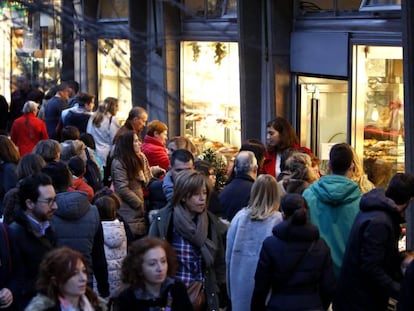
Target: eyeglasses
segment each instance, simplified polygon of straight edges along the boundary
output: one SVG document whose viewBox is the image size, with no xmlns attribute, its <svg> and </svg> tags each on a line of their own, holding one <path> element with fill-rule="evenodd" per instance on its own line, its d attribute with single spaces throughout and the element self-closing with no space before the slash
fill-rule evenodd
<svg viewBox="0 0 414 311">
<path fill-rule="evenodd" d="M 47 207 L 51 207 L 55 202 L 56 204 L 56 197 L 52 198 L 45 199 L 41 200 L 43 199 L 38 199 L 37 202 L 41 203 L 45 203 L 49 206 Z"/>
</svg>

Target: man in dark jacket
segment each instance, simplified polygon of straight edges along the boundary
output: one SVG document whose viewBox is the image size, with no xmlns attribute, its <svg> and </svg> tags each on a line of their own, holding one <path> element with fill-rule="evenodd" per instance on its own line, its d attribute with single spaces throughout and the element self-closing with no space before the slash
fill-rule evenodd
<svg viewBox="0 0 414 311">
<path fill-rule="evenodd" d="M 57 246 L 66 246 L 78 251 L 83 254 L 88 265 L 88 270 L 90 274 L 88 280 L 88 286 L 92 287 L 93 283 L 93 275 L 96 278 L 98 291 L 103 298 L 109 296 L 108 272 L 104 249 L 104 244 L 103 231 L 98 211 L 96 206 L 90 204 L 86 193 L 78 191 L 67 191 L 71 182 L 71 174 L 67 166 L 62 162 L 51 162 L 46 165 L 43 171 L 51 177 L 57 193 L 56 201 L 59 208 L 53 216 L 51 220 L 56 232 Z"/>
<path fill-rule="evenodd" d="M 386 191 L 380 188 L 375 189 L 362 196 L 360 203 L 360 211 L 355 220 L 349 238 L 337 287 L 337 295 L 333 303 L 334 310 L 342 311 L 373 311 L 386 310 L 389 298 L 398 299 L 402 274 L 400 267 L 401 261 L 398 248 L 398 242 L 401 231 L 400 225 L 404 220 L 404 213 L 414 195 L 414 175 L 398 173 L 392 178 Z"/>
<path fill-rule="evenodd" d="M 10 241 L 14 250 L 12 254 L 12 262 L 16 270 L 15 280 L 16 284 L 15 297 L 14 299 L 17 304 L 17 310 L 23 310 L 36 293 L 35 284 L 40 263 L 45 254 L 55 247 L 55 236 L 49 221 L 57 208 L 55 191 L 49 176 L 42 174 L 37 174 L 26 177 L 20 182 L 19 187 L 20 207 L 17 209 L 14 222 L 9 225 Z"/>
<path fill-rule="evenodd" d="M 224 187 L 219 196 L 220 205 L 223 207 L 225 219 L 231 221 L 238 211 L 247 206 L 249 201 L 251 188 L 257 176 L 258 168 L 257 160 L 253 152 L 249 151 L 240 151 L 236 157 L 235 162 L 235 177 L 229 184 Z"/>
</svg>

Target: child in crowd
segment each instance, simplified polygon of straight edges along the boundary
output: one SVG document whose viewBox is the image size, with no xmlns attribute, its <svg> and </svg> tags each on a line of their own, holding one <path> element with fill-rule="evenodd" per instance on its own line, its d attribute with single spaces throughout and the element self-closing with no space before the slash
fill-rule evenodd
<svg viewBox="0 0 414 311">
<path fill-rule="evenodd" d="M 68 166 L 73 176 L 72 183 L 71 187 L 69 187 L 69 191 L 80 191 L 85 192 L 88 196 L 89 201 L 92 202 L 92 201 L 94 197 L 94 192 L 93 188 L 89 185 L 87 183 L 83 178 L 84 175 L 86 171 L 86 166 L 84 160 L 79 156 L 72 156 L 68 162 Z"/>
<path fill-rule="evenodd" d="M 105 188 L 95 194 L 93 202 L 98 209 L 100 216 L 104 234 L 104 247 L 108 270 L 108 281 L 110 285 L 110 296 L 113 297 L 120 291 L 121 281 L 121 268 L 122 262 L 127 253 L 127 236 L 131 238 L 132 234 L 127 226 L 127 224 L 119 219 L 117 215 L 121 202 L 120 198 L 112 190 Z"/>
</svg>

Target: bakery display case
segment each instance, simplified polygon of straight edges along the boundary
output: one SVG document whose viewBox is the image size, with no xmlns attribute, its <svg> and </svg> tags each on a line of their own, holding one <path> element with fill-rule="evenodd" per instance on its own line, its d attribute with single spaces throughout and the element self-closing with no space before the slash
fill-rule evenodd
<svg viewBox="0 0 414 311">
<path fill-rule="evenodd" d="M 355 125 L 355 143 L 358 153 L 362 156 L 365 170 L 370 180 L 378 187 L 386 187 L 391 177 L 396 173 L 405 171 L 404 119 L 403 76 L 402 47 L 355 46 L 354 54 L 356 58 L 354 69 L 354 77 L 355 113 L 354 117 Z"/>
</svg>

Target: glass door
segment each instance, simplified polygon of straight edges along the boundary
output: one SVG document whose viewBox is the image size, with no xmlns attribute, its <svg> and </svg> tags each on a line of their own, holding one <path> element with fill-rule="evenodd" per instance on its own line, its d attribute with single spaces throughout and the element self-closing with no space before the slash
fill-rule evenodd
<svg viewBox="0 0 414 311">
<path fill-rule="evenodd" d="M 300 115 L 300 131 L 299 135 L 301 145 L 309 147 L 316 156 L 321 159 L 320 169 L 322 174 L 327 174 L 330 147 L 334 144 L 341 142 L 347 142 L 348 132 L 348 82 L 345 80 L 341 80 L 300 76 L 298 77 L 299 89 Z"/>
</svg>

